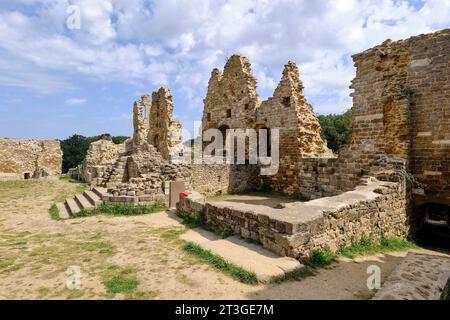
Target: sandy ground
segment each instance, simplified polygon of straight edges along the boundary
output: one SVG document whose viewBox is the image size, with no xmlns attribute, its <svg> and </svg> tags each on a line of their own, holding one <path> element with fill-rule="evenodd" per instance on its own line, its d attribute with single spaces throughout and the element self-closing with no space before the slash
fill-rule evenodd
<svg viewBox="0 0 450 320">
<path fill-rule="evenodd" d="M 356 260 L 342 259 L 331 267 L 320 271 L 317 275 L 303 280 L 266 285 L 245 285 L 215 270 L 183 252 L 180 241 L 166 236 L 171 231 L 185 228 L 172 213 L 163 212 L 133 217 L 114 217 L 100 216 L 59 221 L 51 219 L 48 210 L 52 203 L 76 192 L 77 184 L 59 181 L 46 181 L 0 182 L 0 299 L 216 299 L 368 299 L 373 293 L 366 288 L 367 266 L 375 264 L 381 267 L 383 281 L 406 252 L 360 258 Z M 135 275 L 139 283 L 136 289 L 126 294 L 112 294 L 107 292 L 104 281 L 118 272 Z M 81 287 L 71 291 L 66 287 L 67 275 L 66 271 L 69 266 L 79 266 L 81 271 Z"/>
</svg>

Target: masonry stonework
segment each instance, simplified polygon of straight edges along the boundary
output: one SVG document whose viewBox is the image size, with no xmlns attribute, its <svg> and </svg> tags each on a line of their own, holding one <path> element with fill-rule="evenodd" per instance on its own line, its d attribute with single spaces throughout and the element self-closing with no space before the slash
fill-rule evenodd
<svg viewBox="0 0 450 320">
<path fill-rule="evenodd" d="M 0 139 L 0 180 L 43 178 L 52 178 L 61 176 L 62 162 L 62 152 L 59 141 L 41 140 Z"/>
<path fill-rule="evenodd" d="M 327 245 L 333 248 L 357 241 L 365 234 L 377 239 L 381 234 L 403 238 L 410 237 L 424 219 L 417 206 L 428 203 L 450 204 L 449 171 L 450 149 L 450 29 L 395 42 L 389 40 L 380 45 L 353 56 L 356 68 L 356 76 L 352 82 L 353 112 L 351 140 L 349 144 L 340 148 L 338 157 L 331 156 L 318 138 L 320 131 L 313 112 L 301 95 L 302 86 L 295 65 L 288 63 L 285 67 L 282 80 L 272 98 L 259 103 L 247 59 L 233 56 L 235 76 L 245 89 L 238 92 L 240 98 L 228 104 L 212 102 L 223 95 L 222 87 L 233 88 L 222 81 L 219 70 L 212 72 L 203 118 L 203 129 L 211 127 L 282 127 L 280 135 L 280 172 L 272 177 L 259 177 L 261 184 L 266 183 L 274 190 L 290 194 L 299 192 L 315 200 L 304 203 L 285 204 L 278 208 L 231 203 L 208 203 L 198 193 L 180 200 L 178 211 L 194 214 L 198 211 L 203 212 L 209 224 L 254 239 L 275 252 L 300 258 L 317 248 Z M 223 72 L 229 74 L 229 60 Z M 254 120 L 248 119 L 255 109 Z M 232 112 L 225 113 L 225 107 Z M 247 100 L 255 103 L 247 105 Z"/>
<path fill-rule="evenodd" d="M 204 107 L 202 122 L 202 132 L 212 128 L 219 129 L 226 137 L 228 129 L 264 129 L 268 131 L 268 141 L 271 141 L 271 133 L 275 129 L 279 130 L 279 168 L 275 175 L 259 177 L 260 186 L 288 194 L 298 193 L 300 184 L 298 172 L 300 159 L 310 157 L 333 157 L 332 153 L 326 146 L 320 135 L 320 127 L 317 116 L 310 105 L 302 94 L 303 87 L 296 64 L 290 61 L 284 67 L 282 78 L 272 97 L 265 101 L 261 101 L 256 91 L 256 80 L 252 74 L 251 67 L 248 59 L 242 56 L 232 55 L 225 65 L 223 75 L 217 68 L 212 71 Z M 269 142 L 266 155 L 270 156 L 271 147 Z M 230 192 L 236 191 L 229 188 Z"/>
</svg>

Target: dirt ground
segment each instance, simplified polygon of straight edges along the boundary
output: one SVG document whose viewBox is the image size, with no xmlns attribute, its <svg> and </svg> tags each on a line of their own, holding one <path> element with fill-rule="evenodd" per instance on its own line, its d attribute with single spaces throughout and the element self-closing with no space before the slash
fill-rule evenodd
<svg viewBox="0 0 450 320">
<path fill-rule="evenodd" d="M 0 182 L 0 299 L 368 299 L 373 293 L 366 288 L 367 266 L 375 264 L 381 267 L 383 281 L 406 252 L 360 258 L 355 260 L 343 259 L 328 269 L 323 269 L 316 275 L 303 280 L 264 285 L 245 285 L 215 270 L 183 252 L 180 241 L 170 235 L 184 227 L 176 216 L 168 212 L 155 213 L 141 216 L 125 217 L 99 216 L 58 221 L 51 219 L 48 210 L 52 203 L 80 191 L 80 185 L 65 181 L 32 181 Z M 104 283 L 119 274 L 133 275 L 138 281 L 138 287 L 126 293 L 111 293 Z M 68 277 L 67 270 L 69 266 L 79 266 L 81 273 L 81 288 L 69 290 L 66 286 Z"/>
</svg>

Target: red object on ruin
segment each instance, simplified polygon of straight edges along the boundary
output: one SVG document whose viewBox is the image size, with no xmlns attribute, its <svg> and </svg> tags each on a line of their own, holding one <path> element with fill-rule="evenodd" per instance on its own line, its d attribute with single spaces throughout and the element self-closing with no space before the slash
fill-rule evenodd
<svg viewBox="0 0 450 320">
<path fill-rule="evenodd" d="M 188 196 L 192 193 L 190 192 L 184 191 L 186 192 L 181 192 L 180 195 L 180 197 L 184 197 L 183 198 Z"/>
</svg>

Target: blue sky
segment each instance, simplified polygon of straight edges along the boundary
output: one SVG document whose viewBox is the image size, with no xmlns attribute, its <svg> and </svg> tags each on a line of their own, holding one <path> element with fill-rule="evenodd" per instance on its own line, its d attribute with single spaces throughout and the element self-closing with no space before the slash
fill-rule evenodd
<svg viewBox="0 0 450 320">
<path fill-rule="evenodd" d="M 212 67 L 222 68 L 228 56 L 237 53 L 249 56 L 258 84 L 258 91 L 262 98 L 269 98 L 280 78 L 283 66 L 289 60 L 295 61 L 299 66 L 306 96 L 319 114 L 339 113 L 351 106 L 348 87 L 355 71 L 350 56 L 382 42 L 388 38 L 395 40 L 450 27 L 450 0 L 408 1 L 381 0 L 342 0 L 338 1 L 284 0 L 243 1 L 239 0 L 160 0 L 156 1 L 134 0 L 3 0 L 0 4 L 0 137 L 62 139 L 73 134 L 94 135 L 107 132 L 116 135 L 130 135 L 132 106 L 134 100 L 163 86 L 169 86 L 174 97 L 175 116 L 191 132 L 194 120 L 200 119 L 208 80 Z M 80 29 L 67 28 L 68 8 L 75 4 L 80 10 Z"/>
</svg>

